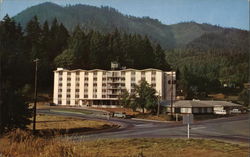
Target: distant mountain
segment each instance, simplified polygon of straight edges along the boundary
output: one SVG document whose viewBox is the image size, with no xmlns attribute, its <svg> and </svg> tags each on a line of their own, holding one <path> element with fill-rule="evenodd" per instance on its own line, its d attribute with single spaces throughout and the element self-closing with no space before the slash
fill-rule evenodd
<svg viewBox="0 0 250 157">
<path fill-rule="evenodd" d="M 103 32 L 109 32 L 114 31 L 115 27 L 119 30 L 124 31 L 128 33 L 137 33 L 142 35 L 146 35 L 154 42 L 160 43 L 164 49 L 169 49 L 187 46 L 186 45 L 190 42 L 200 37 L 205 34 L 210 33 L 220 33 L 224 28 L 207 24 L 199 24 L 194 22 L 190 22 L 182 23 L 171 25 L 165 25 L 156 19 L 152 19 L 148 17 L 139 18 L 137 17 L 124 15 L 112 8 L 108 7 L 102 7 L 100 8 L 92 6 L 86 5 L 80 5 L 69 6 L 63 7 L 53 3 L 47 2 L 29 8 L 21 12 L 13 18 L 23 26 L 26 26 L 27 23 L 32 17 L 37 16 L 40 22 L 42 23 L 46 20 L 51 24 L 54 18 L 57 18 L 59 22 L 63 23 L 67 29 L 71 31 L 78 25 L 84 28 L 97 30 Z"/>
</svg>

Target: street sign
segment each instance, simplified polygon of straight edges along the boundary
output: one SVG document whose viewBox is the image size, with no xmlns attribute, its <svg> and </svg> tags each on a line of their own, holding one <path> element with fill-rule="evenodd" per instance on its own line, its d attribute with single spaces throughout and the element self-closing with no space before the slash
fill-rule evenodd
<svg viewBox="0 0 250 157">
<path fill-rule="evenodd" d="M 187 136 L 189 140 L 190 137 L 190 126 L 189 125 L 193 123 L 193 114 L 185 114 L 187 115 L 183 115 L 183 124 L 187 124 Z"/>
<path fill-rule="evenodd" d="M 183 124 L 193 124 L 193 114 L 186 114 L 184 115 L 183 116 Z"/>
</svg>

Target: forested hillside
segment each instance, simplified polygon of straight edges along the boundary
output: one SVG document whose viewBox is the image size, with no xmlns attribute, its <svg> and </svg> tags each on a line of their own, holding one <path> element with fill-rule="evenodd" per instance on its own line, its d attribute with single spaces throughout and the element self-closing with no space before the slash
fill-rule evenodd
<svg viewBox="0 0 250 157">
<path fill-rule="evenodd" d="M 172 50 L 166 52 L 167 60 L 171 65 L 175 67 L 180 73 L 179 77 L 180 81 L 180 89 L 184 89 L 186 96 L 189 95 L 188 97 L 191 98 L 195 95 L 193 94 L 196 93 L 197 97 L 206 97 L 207 93 L 211 93 L 222 92 L 221 89 L 225 89 L 225 86 L 230 92 L 230 88 L 237 88 L 242 89 L 244 83 L 248 82 L 249 76 L 249 32 L 240 30 L 232 29 L 225 29 L 220 33 L 213 33 L 205 34 L 189 43 L 185 48 L 176 49 Z"/>
<path fill-rule="evenodd" d="M 58 5 L 51 3 L 47 2 L 27 9 L 23 11 L 13 18 L 24 27 L 34 16 L 37 16 L 40 23 L 43 24 L 46 20 L 50 26 L 55 17 L 59 22 L 63 24 L 71 33 L 77 25 L 85 29 L 90 29 L 102 32 L 102 33 L 113 32 L 116 28 L 120 31 L 128 33 L 134 33 L 142 35 L 147 35 L 151 41 L 158 43 L 165 49 L 169 49 L 184 46 L 193 40 L 199 37 L 205 33 L 214 32 L 220 32 L 222 28 L 214 26 L 207 24 L 199 24 L 194 22 L 190 22 L 182 23 L 174 25 L 167 25 L 163 24 L 156 19 L 152 19 L 148 17 L 141 18 L 132 16 L 124 15 L 117 11 L 116 9 L 108 7 L 102 7 L 100 8 L 92 6 L 84 5 L 78 5 L 62 7 Z"/>
</svg>

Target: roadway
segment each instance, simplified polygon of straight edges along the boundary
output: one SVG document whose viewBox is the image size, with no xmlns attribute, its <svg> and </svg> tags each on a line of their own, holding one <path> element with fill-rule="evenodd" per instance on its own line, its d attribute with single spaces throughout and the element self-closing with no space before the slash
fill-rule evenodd
<svg viewBox="0 0 250 157">
<path fill-rule="evenodd" d="M 38 110 L 38 113 L 52 114 L 59 115 L 82 118 L 87 119 L 107 121 L 121 126 L 119 128 L 103 132 L 95 133 L 93 134 L 74 136 L 69 137 L 74 140 L 88 140 L 104 138 L 144 138 L 148 137 L 151 138 L 176 137 L 180 137 L 187 138 L 187 126 L 182 124 L 182 122 L 163 122 L 147 121 L 127 119 L 111 118 L 108 119 L 107 117 L 100 114 L 94 114 L 89 115 L 70 112 L 58 112 L 46 110 Z M 208 120 L 201 121 L 197 121 L 190 125 L 190 138 L 208 138 L 224 140 L 238 142 L 248 143 L 250 141 L 249 114 L 244 114 L 244 115 Z"/>
</svg>

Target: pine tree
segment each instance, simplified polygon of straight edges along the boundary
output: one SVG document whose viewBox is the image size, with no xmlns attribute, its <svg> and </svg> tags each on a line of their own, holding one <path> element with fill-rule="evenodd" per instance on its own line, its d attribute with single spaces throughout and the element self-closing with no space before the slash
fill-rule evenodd
<svg viewBox="0 0 250 157">
<path fill-rule="evenodd" d="M 29 122 L 28 118 L 30 117 L 28 106 L 26 105 L 20 92 L 20 90 L 24 85 L 28 81 L 29 75 L 26 70 L 28 69 L 27 59 L 25 56 L 25 48 L 23 47 L 24 43 L 23 34 L 20 25 L 15 23 L 7 14 L 0 23 L 0 57 L 1 61 L 0 70 L 1 77 L 0 84 L 0 100 L 1 98 L 0 105 L 0 134 L 11 129 L 19 127 L 24 128 Z"/>
</svg>

